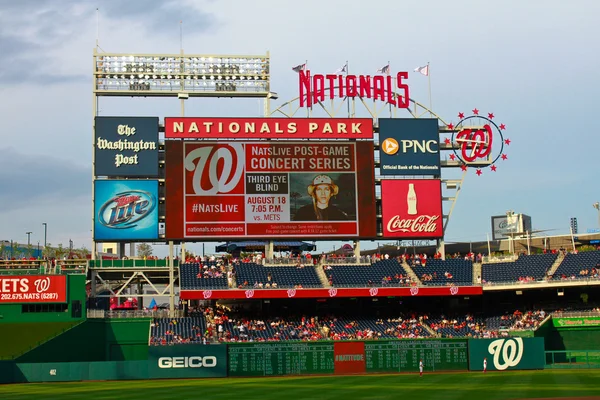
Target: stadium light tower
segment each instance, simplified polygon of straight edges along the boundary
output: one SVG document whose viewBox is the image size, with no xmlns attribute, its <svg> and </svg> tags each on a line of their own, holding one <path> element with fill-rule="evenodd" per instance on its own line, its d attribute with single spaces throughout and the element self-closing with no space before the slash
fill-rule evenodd
<svg viewBox="0 0 600 400">
<path fill-rule="evenodd" d="M 598 223 L 600 228 L 600 202 L 597 202 L 593 204 L 593 206 L 597 211 L 598 209 Z"/>
<path fill-rule="evenodd" d="M 195 97 L 222 98 L 256 98 L 264 100 L 265 117 L 270 116 L 270 101 L 278 98 L 278 94 L 270 90 L 270 56 L 268 52 L 263 55 L 225 55 L 203 54 L 185 54 L 183 49 L 177 54 L 127 54 L 103 53 L 97 45 L 93 53 L 93 105 L 92 142 L 94 146 L 95 122 L 99 107 L 99 98 L 104 97 L 170 97 L 179 100 L 181 105 L 181 115 L 184 116 L 184 103 Z M 169 241 L 170 312 L 174 310 L 174 289 L 173 241 Z M 92 261 L 97 258 L 96 236 L 92 236 Z M 92 170 L 92 198 L 94 202 L 96 174 Z M 92 229 L 97 219 L 92 204 Z M 95 150 L 92 154 L 92 165 L 96 165 Z M 186 253 L 182 244 L 182 254 Z"/>
</svg>

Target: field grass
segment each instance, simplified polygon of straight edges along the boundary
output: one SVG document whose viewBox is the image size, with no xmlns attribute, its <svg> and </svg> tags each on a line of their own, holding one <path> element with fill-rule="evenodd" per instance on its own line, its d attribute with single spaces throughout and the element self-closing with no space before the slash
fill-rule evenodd
<svg viewBox="0 0 600 400">
<path fill-rule="evenodd" d="M 303 399 L 343 400 L 364 399 L 457 399 L 495 400 L 508 399 L 577 397 L 600 398 L 600 370 L 548 370 L 544 371 L 518 371 L 486 373 L 431 373 L 420 377 L 416 374 L 263 378 L 234 378 L 191 380 L 159 380 L 36 384 L 17 384 L 0 386 L 0 400 L 37 399 L 87 399 L 91 400 L 112 399 L 146 400 L 165 399 L 200 399 L 204 400 L 219 399 L 263 400 L 278 399 L 288 400 Z"/>
</svg>

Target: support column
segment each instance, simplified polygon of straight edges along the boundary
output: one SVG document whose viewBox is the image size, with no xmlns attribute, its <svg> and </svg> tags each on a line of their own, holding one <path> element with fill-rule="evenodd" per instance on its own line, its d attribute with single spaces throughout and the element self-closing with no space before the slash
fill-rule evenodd
<svg viewBox="0 0 600 400">
<path fill-rule="evenodd" d="M 119 259 L 121 259 L 126 256 L 126 254 L 125 247 L 126 249 L 125 243 L 118 243 L 118 251 Z"/>
<path fill-rule="evenodd" d="M 267 242 L 265 246 L 265 258 L 270 260 L 274 258 L 274 241 L 271 240 Z"/>
<path fill-rule="evenodd" d="M 93 269 L 91 270 L 90 271 L 90 275 L 91 283 L 90 281 L 91 287 L 90 298 L 95 298 L 96 296 L 97 291 L 96 287 L 97 281 L 96 283 L 97 275 L 97 271 Z"/>
<path fill-rule="evenodd" d="M 437 239 L 437 250 L 441 255 L 441 259 L 443 260 L 447 259 L 445 257 L 445 242 L 443 238 L 439 239 Z"/>
<path fill-rule="evenodd" d="M 360 261 L 361 254 L 360 253 L 360 242 L 358 241 L 354 241 L 354 254 L 356 259 L 356 263 L 359 263 Z"/>
<path fill-rule="evenodd" d="M 168 258 L 169 270 L 169 284 L 170 288 L 169 299 L 169 306 L 170 316 L 173 317 L 175 309 L 174 278 L 174 254 L 173 256 L 174 249 L 174 245 L 173 241 L 169 241 L 169 254 Z"/>
<path fill-rule="evenodd" d="M 136 247 L 135 243 L 130 243 L 129 256 L 130 258 L 134 258 L 136 253 Z"/>
<path fill-rule="evenodd" d="M 185 243 L 183 242 L 182 241 L 181 246 L 180 263 L 185 261 L 186 256 L 185 258 L 186 252 Z"/>
</svg>

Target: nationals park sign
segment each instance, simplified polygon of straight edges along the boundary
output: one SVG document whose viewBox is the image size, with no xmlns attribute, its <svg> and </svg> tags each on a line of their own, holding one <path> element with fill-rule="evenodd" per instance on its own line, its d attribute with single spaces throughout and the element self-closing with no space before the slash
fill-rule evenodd
<svg viewBox="0 0 600 400">
<path fill-rule="evenodd" d="M 373 120 L 368 118 L 240 118 L 206 118 L 184 117 L 166 117 L 165 122 L 165 138 L 170 139 L 181 139 L 186 138 L 207 139 L 342 139 L 346 140 L 353 139 L 373 139 Z"/>
</svg>

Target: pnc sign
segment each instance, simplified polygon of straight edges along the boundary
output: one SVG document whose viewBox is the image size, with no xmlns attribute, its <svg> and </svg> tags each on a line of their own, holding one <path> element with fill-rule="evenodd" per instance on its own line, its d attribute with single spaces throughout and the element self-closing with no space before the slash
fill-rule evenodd
<svg viewBox="0 0 600 400">
<path fill-rule="evenodd" d="M 438 119 L 415 118 L 407 119 L 388 119 L 380 118 L 379 123 L 379 132 L 381 160 L 380 170 L 382 175 L 428 175 L 439 176 L 441 172 L 440 165 Z"/>
</svg>

